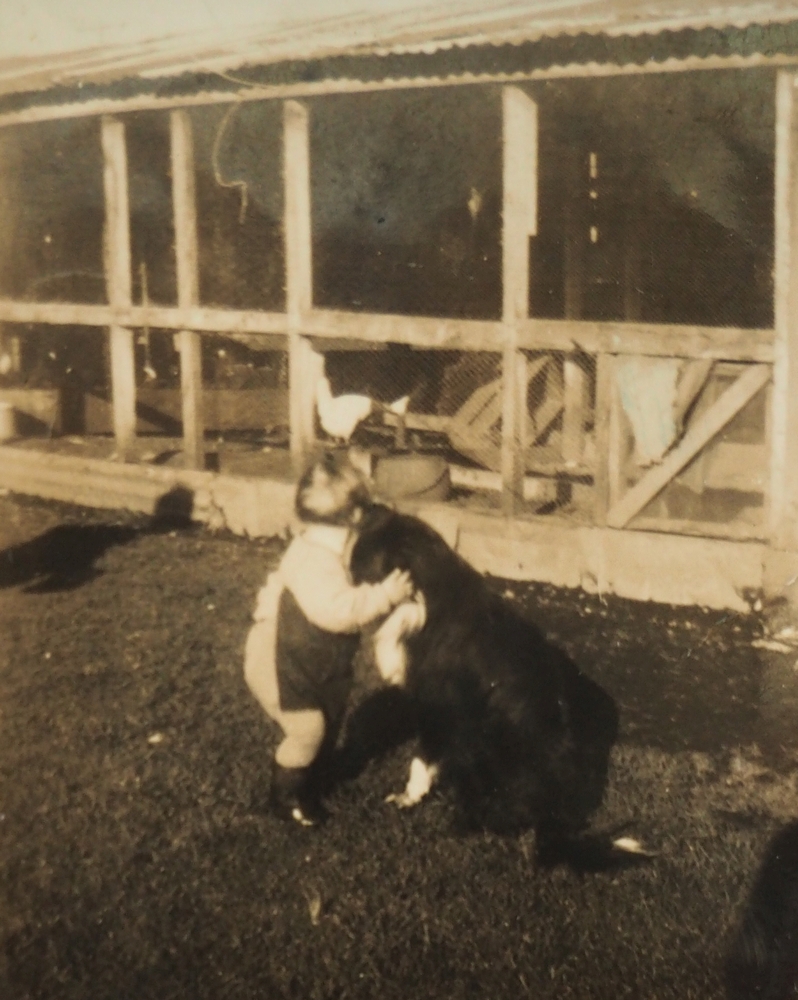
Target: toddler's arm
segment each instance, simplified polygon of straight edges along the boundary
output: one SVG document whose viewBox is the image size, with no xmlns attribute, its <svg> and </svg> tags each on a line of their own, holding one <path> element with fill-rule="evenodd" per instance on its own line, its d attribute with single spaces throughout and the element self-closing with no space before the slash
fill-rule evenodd
<svg viewBox="0 0 798 1000">
<path fill-rule="evenodd" d="M 284 580 L 309 620 L 321 628 L 333 632 L 355 632 L 376 619 L 389 613 L 393 607 L 412 596 L 413 586 L 408 573 L 396 570 L 378 584 L 352 585 L 341 561 L 333 554 L 324 554 L 315 560 L 312 568 L 288 558 L 283 566 Z"/>
</svg>

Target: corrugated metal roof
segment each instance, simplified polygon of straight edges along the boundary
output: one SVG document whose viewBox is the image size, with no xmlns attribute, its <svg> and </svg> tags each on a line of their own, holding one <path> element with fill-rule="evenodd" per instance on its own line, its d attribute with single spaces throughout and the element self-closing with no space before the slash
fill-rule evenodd
<svg viewBox="0 0 798 1000">
<path fill-rule="evenodd" d="M 298 6 L 293 14 L 282 4 L 267 5 L 256 27 L 236 25 L 224 31 L 196 32 L 187 18 L 185 32 L 167 37 L 134 40 L 126 44 L 96 46 L 45 56 L 0 61 L 0 94 L 88 84 L 106 84 L 120 79 L 173 77 L 183 73 L 231 73 L 243 67 L 346 58 L 421 56 L 488 46 L 517 46 L 565 36 L 604 36 L 609 40 L 607 62 L 613 50 L 612 39 L 640 36 L 798 22 L 798 4 L 793 0 L 761 0 L 723 4 L 701 0 L 686 0 L 675 4 L 666 0 L 501 0 L 495 3 L 475 0 L 323 0 L 324 18 L 318 16 L 319 2 L 310 11 Z M 771 29 L 768 45 L 779 47 Z"/>
</svg>

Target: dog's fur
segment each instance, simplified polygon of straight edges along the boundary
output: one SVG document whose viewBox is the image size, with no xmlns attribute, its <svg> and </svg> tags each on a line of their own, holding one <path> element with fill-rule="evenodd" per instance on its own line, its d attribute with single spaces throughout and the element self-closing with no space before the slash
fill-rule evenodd
<svg viewBox="0 0 798 1000">
<path fill-rule="evenodd" d="M 612 699 L 534 626 L 491 589 L 487 581 L 452 550 L 436 532 L 419 519 L 377 505 L 364 514 L 350 564 L 355 581 L 377 581 L 396 567 L 408 570 L 423 600 L 425 615 L 416 616 L 417 632 L 406 637 L 407 659 L 402 685 L 415 704 L 422 759 L 453 788 L 460 821 L 467 827 L 509 832 L 535 827 L 540 850 L 582 830 L 601 801 L 606 782 L 609 753 L 617 732 L 617 711 Z"/>
</svg>

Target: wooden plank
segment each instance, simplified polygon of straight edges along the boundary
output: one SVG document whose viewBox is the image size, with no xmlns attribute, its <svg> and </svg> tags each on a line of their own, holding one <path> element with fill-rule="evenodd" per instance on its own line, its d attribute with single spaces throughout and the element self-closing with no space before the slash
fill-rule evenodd
<svg viewBox="0 0 798 1000">
<path fill-rule="evenodd" d="M 187 308 L 154 305 L 142 306 L 129 305 L 119 306 L 53 302 L 31 302 L 0 300 L 0 321 L 28 324 L 39 323 L 70 326 L 78 325 L 103 327 L 115 324 L 139 328 L 176 330 L 187 328 L 203 332 L 255 338 L 260 338 L 265 351 L 285 346 L 284 336 L 289 328 L 286 313 L 201 307 Z"/>
<path fill-rule="evenodd" d="M 449 468 L 451 481 L 454 486 L 477 491 L 499 492 L 502 488 L 502 482 L 500 474 L 487 470 L 470 468 L 450 463 Z M 523 482 L 523 498 L 525 502 L 536 501 L 547 503 L 556 500 L 557 492 L 557 484 L 554 479 L 541 477 L 525 476 Z"/>
<path fill-rule="evenodd" d="M 677 481 L 697 494 L 701 494 L 707 485 L 706 481 L 707 471 L 709 467 L 709 455 L 705 449 L 696 456 L 677 477 Z M 721 390 L 721 384 L 718 379 L 720 363 L 712 362 L 716 378 L 707 381 L 698 395 L 693 412 L 693 419 L 698 419 L 715 403 Z M 697 366 L 706 362 L 697 360 L 690 363 Z M 677 407 L 678 405 L 678 388 L 677 390 Z"/>
<path fill-rule="evenodd" d="M 448 433 L 454 418 L 450 416 L 431 414 L 408 413 L 404 417 L 404 424 L 407 430 L 416 430 L 440 433 Z M 399 417 L 393 413 L 387 412 L 383 416 L 384 423 L 390 427 L 399 427 Z"/>
<path fill-rule="evenodd" d="M 163 96 L 153 94 L 122 98 L 101 98 L 57 104 L 32 106 L 0 115 L 0 127 L 22 124 L 144 111 L 169 110 L 178 107 L 214 106 L 248 101 L 297 99 L 323 95 L 369 93 L 382 91 L 428 89 L 444 87 L 515 83 L 538 80 L 618 77 L 731 69 L 794 66 L 797 60 L 794 55 L 756 53 L 749 56 L 726 55 L 674 57 L 659 61 L 653 60 L 643 63 L 575 63 L 543 67 L 525 72 L 502 73 L 454 74 L 447 76 L 402 78 L 390 77 L 379 80 L 337 79 L 264 86 L 246 85 L 237 90 L 211 91 Z"/>
<path fill-rule="evenodd" d="M 597 360 L 597 380 L 594 425 L 595 470 L 594 483 L 594 517 L 597 524 L 606 524 L 609 511 L 619 498 L 621 492 L 627 456 L 629 432 L 621 404 L 616 375 L 616 355 L 601 355 Z"/>
<path fill-rule="evenodd" d="M 772 380 L 766 389 L 764 420 L 764 454 L 763 487 L 763 502 L 764 510 L 763 519 L 768 531 L 768 538 L 772 534 L 773 514 L 771 494 L 772 480 L 773 448 L 773 435 L 774 385 Z"/>
<path fill-rule="evenodd" d="M 775 218 L 775 275 L 774 289 L 775 351 L 771 419 L 770 531 L 773 544 L 779 549 L 798 549 L 798 99 L 796 95 L 796 74 L 780 72 L 777 79 L 776 97 Z"/>
<path fill-rule="evenodd" d="M 283 161 L 285 205 L 286 287 L 287 312 L 297 330 L 304 315 L 310 311 L 312 304 L 312 234 L 311 211 L 309 112 L 307 106 L 295 101 L 286 101 L 284 105 L 284 157 Z"/>
<path fill-rule="evenodd" d="M 502 217 L 502 279 L 503 295 L 502 322 L 514 324 L 528 316 L 529 290 L 529 237 L 537 232 L 538 117 L 536 104 L 521 88 L 510 86 L 503 88 L 503 194 Z"/>
<path fill-rule="evenodd" d="M 284 222 L 286 265 L 286 298 L 289 336 L 289 397 L 290 449 L 295 472 L 300 473 L 315 442 L 316 398 L 316 385 L 324 370 L 323 356 L 315 352 L 310 341 L 303 334 L 305 316 L 311 311 L 313 294 L 312 273 L 312 230 L 311 209 L 309 112 L 307 106 L 295 101 L 286 101 L 283 108 L 284 142 L 283 170 L 285 215 Z"/>
<path fill-rule="evenodd" d="M 130 306 L 132 298 L 127 155 L 124 123 L 108 117 L 102 119 L 101 136 L 104 164 L 105 229 L 104 234 L 104 260 L 108 301 L 113 306 Z M 135 438 L 135 360 L 132 330 L 115 322 L 109 330 L 110 350 L 111 386 L 114 416 L 114 431 L 118 458 L 124 462 L 132 455 Z"/>
<path fill-rule="evenodd" d="M 500 464 L 502 487 L 502 503 L 504 514 L 512 515 L 524 498 L 523 478 L 525 470 L 524 463 L 527 444 L 528 421 L 527 416 L 527 359 L 525 353 L 516 350 L 511 343 L 503 352 L 502 379 L 502 427 Z"/>
<path fill-rule="evenodd" d="M 729 327 L 707 327 L 692 325 L 614 322 L 579 320 L 556 320 L 531 318 L 519 324 L 519 347 L 530 350 L 553 350 L 594 354 L 606 353 L 672 357 L 725 359 L 743 361 L 772 362 L 774 331 L 770 329 L 748 329 Z"/>
<path fill-rule="evenodd" d="M 748 589 L 757 590 L 762 586 L 765 547 L 762 543 L 714 538 L 687 537 L 657 532 L 631 531 L 579 526 L 552 515 L 526 517 L 522 520 L 507 520 L 463 510 L 459 512 L 458 552 L 480 571 L 508 579 L 539 580 L 559 586 L 580 587 L 594 593 L 612 593 L 633 599 L 751 611 L 741 594 Z"/>
<path fill-rule="evenodd" d="M 695 403 L 694 417 L 698 417 L 702 411 L 708 409 L 718 394 L 708 385 L 711 374 L 717 363 L 709 359 L 695 359 L 685 363 L 683 371 L 678 380 L 673 414 L 675 423 L 680 433 L 687 413 Z M 678 481 L 699 495 L 708 484 L 706 478 L 709 457 L 705 449 L 678 477 Z"/>
<path fill-rule="evenodd" d="M 15 410 L 17 430 L 20 436 L 34 435 L 44 433 L 49 437 L 54 433 L 60 433 L 62 419 L 61 392 L 56 389 L 0 388 L 0 402 L 10 404 Z"/>
<path fill-rule="evenodd" d="M 578 320 L 582 317 L 583 303 L 584 261 L 585 246 L 583 208 L 585 197 L 583 157 L 569 161 L 568 169 L 565 220 L 564 301 L 565 319 Z M 575 358 L 566 355 L 563 360 L 564 395 L 563 400 L 562 449 L 563 461 L 574 465 L 581 461 L 584 445 L 584 427 L 586 418 L 588 381 L 586 372 Z"/>
<path fill-rule="evenodd" d="M 529 315 L 529 237 L 537 232 L 538 148 L 538 111 L 536 103 L 520 88 L 506 85 L 502 92 L 503 128 L 502 280 L 502 320 L 505 328 L 502 366 L 502 423 L 501 446 L 502 507 L 505 515 L 512 515 L 523 501 L 524 483 L 524 464 L 528 418 L 527 395 L 527 358 L 517 345 L 518 322 Z"/>
<path fill-rule="evenodd" d="M 581 364 L 574 359 L 566 357 L 563 362 L 564 390 L 563 403 L 562 450 L 563 459 L 566 464 L 578 464 L 581 460 L 584 448 L 584 429 L 588 407 L 588 376 Z"/>
<path fill-rule="evenodd" d="M 679 427 L 686 415 L 706 385 L 714 367 L 714 362 L 710 359 L 698 359 L 690 361 L 678 380 L 674 410 L 674 420 Z"/>
<path fill-rule="evenodd" d="M 750 329 L 688 325 L 525 318 L 517 321 L 519 349 L 533 351 L 549 350 L 567 352 L 631 354 L 650 356 L 712 358 L 736 361 L 772 362 L 774 333 L 772 329 Z M 407 343 L 426 349 L 500 350 L 503 343 L 503 326 L 498 322 L 357 313 L 315 308 L 304 320 L 303 330 L 317 336 L 348 337 L 373 341 Z"/>
<path fill-rule="evenodd" d="M 519 323 L 518 343 L 521 349 L 533 351 L 545 350 L 594 354 L 609 353 L 770 363 L 773 359 L 774 330 L 563 320 L 527 319 Z M 0 299 L 0 321 L 25 324 L 32 323 L 97 326 L 118 325 L 178 330 L 186 328 L 202 332 L 258 337 L 262 335 L 262 350 L 273 350 L 284 346 L 280 337 L 288 333 L 289 319 L 287 313 L 202 307 L 186 309 L 155 305 L 114 307 L 107 305 L 49 302 L 31 302 Z M 342 341 L 362 340 L 371 343 L 403 343 L 427 350 L 502 350 L 504 329 L 500 321 L 479 321 L 383 314 L 367 314 L 315 308 L 301 320 L 303 334 L 325 340 Z"/>
<path fill-rule="evenodd" d="M 611 409 L 615 383 L 614 355 L 604 354 L 597 357 L 596 393 L 594 417 L 593 440 L 596 464 L 594 482 L 594 521 L 600 525 L 606 524 L 606 516 L 610 506 L 610 485 L 608 457 L 610 449 L 610 437 Z"/>
<path fill-rule="evenodd" d="M 626 485 L 625 478 L 626 464 L 628 456 L 629 430 L 621 402 L 619 387 L 615 373 L 615 366 L 613 363 L 613 375 L 610 387 L 608 436 L 606 458 L 609 506 L 610 510 L 617 504 Z M 607 523 L 610 523 L 608 515 Z"/>
<path fill-rule="evenodd" d="M 563 374 L 552 355 L 543 355 L 545 371 L 543 383 L 543 397 L 540 404 L 529 419 L 529 431 L 528 435 L 532 444 L 536 444 L 547 435 L 555 422 L 563 411 L 564 403 L 564 395 Z M 535 377 L 528 374 L 528 384 Z"/>
<path fill-rule="evenodd" d="M 771 379 L 771 367 L 764 365 L 753 365 L 733 385 L 729 387 L 706 413 L 692 425 L 681 441 L 665 458 L 662 463 L 650 469 L 622 498 L 612 505 L 607 515 L 607 524 L 612 527 L 623 527 L 653 499 L 664 487 L 746 404 Z"/>
<path fill-rule="evenodd" d="M 305 333 L 322 338 L 348 338 L 378 343 L 402 343 L 433 350 L 502 350 L 504 329 L 500 321 L 465 320 L 391 314 L 374 314 L 315 308 L 303 318 L 302 328 Z"/>
<path fill-rule="evenodd" d="M 766 541 L 767 531 L 766 526 L 740 522 L 720 522 L 657 517 L 636 517 L 633 525 L 628 526 L 628 530 L 654 532 L 673 535 L 709 538 L 723 538 L 741 541 Z"/>
<path fill-rule="evenodd" d="M 136 510 L 155 514 L 163 497 L 178 487 L 192 497 L 191 519 L 252 537 L 276 535 L 284 531 L 292 518 L 294 486 L 276 477 L 267 479 L 138 464 L 124 465 L 114 462 L 48 453 L 36 453 L 29 449 L 0 447 L 0 485 L 18 491 L 93 507 Z"/>
<path fill-rule="evenodd" d="M 193 141 L 191 121 L 187 110 L 173 110 L 170 117 L 172 188 L 173 199 L 178 307 L 189 308 L 199 305 L 199 251 L 197 227 Z M 202 356 L 200 335 L 188 329 L 182 329 L 179 334 L 180 365 L 184 459 L 187 468 L 203 469 L 205 465 L 204 430 L 202 407 Z"/>
</svg>

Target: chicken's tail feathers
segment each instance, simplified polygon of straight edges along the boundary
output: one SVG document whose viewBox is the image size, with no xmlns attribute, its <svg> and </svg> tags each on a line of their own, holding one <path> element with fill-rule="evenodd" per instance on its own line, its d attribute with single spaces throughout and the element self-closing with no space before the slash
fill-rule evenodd
<svg viewBox="0 0 798 1000">
<path fill-rule="evenodd" d="M 409 394 L 385 405 L 386 410 L 396 415 L 401 416 L 406 414 L 408 409 L 410 398 Z"/>
</svg>

